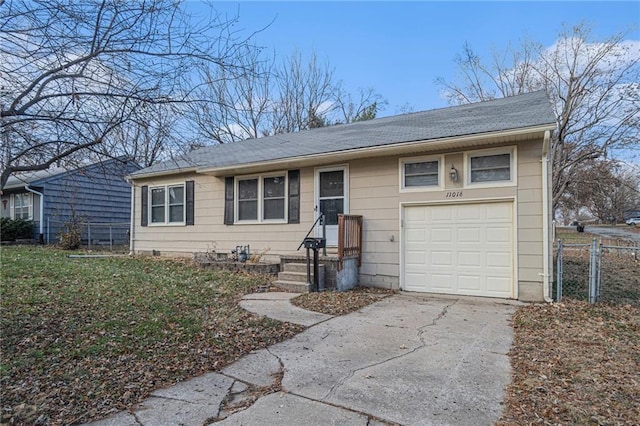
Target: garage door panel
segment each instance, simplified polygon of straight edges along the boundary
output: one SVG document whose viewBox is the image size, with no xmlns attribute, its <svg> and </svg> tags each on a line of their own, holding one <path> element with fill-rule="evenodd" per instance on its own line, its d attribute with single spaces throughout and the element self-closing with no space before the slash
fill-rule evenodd
<svg viewBox="0 0 640 426">
<path fill-rule="evenodd" d="M 439 267 L 454 267 L 454 254 L 450 251 L 431 251 L 431 265 L 436 268 Z"/>
<path fill-rule="evenodd" d="M 512 203 L 488 203 L 439 206 L 416 206 L 406 207 L 404 211 L 405 224 L 404 235 L 404 288 L 409 291 L 413 291 L 497 297 L 513 297 L 513 242 Z M 408 217 L 425 219 L 422 221 L 406 221 Z"/>
<path fill-rule="evenodd" d="M 420 270 L 423 269 L 421 265 L 424 265 L 426 261 L 424 252 L 408 252 L 410 253 L 406 253 L 406 263 L 409 268 L 412 265 L 417 265 Z"/>
<path fill-rule="evenodd" d="M 487 277 L 487 293 L 490 295 L 496 295 L 496 297 L 504 297 L 505 288 L 510 288 L 511 284 L 511 280 L 507 278 L 503 277 L 489 276 L 491 277 Z"/>
<path fill-rule="evenodd" d="M 509 269 L 504 265 L 510 265 L 511 256 L 511 252 L 486 252 L 486 266 L 490 268 L 496 268 L 496 267 Z"/>
<path fill-rule="evenodd" d="M 486 242 L 489 243 L 510 244 L 511 238 L 512 233 L 510 228 L 505 226 L 500 227 L 487 227 L 486 230 L 487 235 L 486 236 Z"/>
<path fill-rule="evenodd" d="M 452 210 L 449 206 L 440 206 L 443 207 L 436 210 L 431 210 L 424 216 L 429 218 L 431 223 L 443 223 L 450 224 L 451 220 Z"/>
<path fill-rule="evenodd" d="M 504 222 L 511 221 L 512 213 L 512 208 L 511 204 L 505 203 L 493 203 L 484 205 L 484 209 L 486 213 L 486 220 L 491 221 L 495 221 Z"/>
<path fill-rule="evenodd" d="M 483 259 L 483 254 L 479 251 L 458 251 L 458 266 L 463 267 L 470 267 L 481 268 Z"/>
<path fill-rule="evenodd" d="M 456 233 L 457 237 L 456 239 L 458 243 L 466 243 L 481 244 L 482 238 L 482 233 L 480 229 L 476 228 L 470 228 L 466 226 L 458 229 Z"/>
<path fill-rule="evenodd" d="M 430 287 L 432 292 L 451 293 L 454 288 L 454 277 L 450 274 L 441 274 L 435 273 L 430 275 Z"/>
<path fill-rule="evenodd" d="M 475 205 L 462 205 L 458 206 L 451 206 L 452 209 L 455 209 L 457 218 L 456 218 L 458 222 L 464 222 L 473 221 L 477 222 L 482 221 L 482 210 L 475 207 Z"/>
<path fill-rule="evenodd" d="M 482 277 L 475 275 L 458 275 L 458 290 L 467 291 L 480 291 L 482 287 Z"/>
<path fill-rule="evenodd" d="M 406 241 L 409 243 L 416 242 L 420 243 L 424 243 L 426 240 L 426 232 L 425 230 L 415 229 L 415 231 L 413 231 L 409 234 L 407 236 Z"/>
<path fill-rule="evenodd" d="M 444 243 L 451 243 L 453 235 L 453 230 L 449 227 L 447 228 L 432 228 L 430 233 L 430 237 L 429 241 L 433 244 Z"/>
</svg>

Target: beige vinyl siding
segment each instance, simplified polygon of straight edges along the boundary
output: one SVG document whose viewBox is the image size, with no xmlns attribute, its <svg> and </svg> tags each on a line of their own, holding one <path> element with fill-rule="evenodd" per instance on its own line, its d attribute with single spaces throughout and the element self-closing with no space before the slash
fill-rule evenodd
<svg viewBox="0 0 640 426">
<path fill-rule="evenodd" d="M 518 148 L 518 191 L 517 195 L 518 227 L 517 235 L 518 279 L 521 284 L 527 283 L 527 290 L 534 288 L 533 294 L 527 294 L 527 298 L 532 298 L 542 301 L 543 263 L 542 204 L 542 169 L 541 165 L 542 141 L 536 143 L 521 143 Z"/>
<path fill-rule="evenodd" d="M 295 253 L 298 245 L 313 222 L 313 170 L 301 173 L 302 190 L 301 195 L 301 224 L 278 223 L 264 224 L 244 224 L 224 225 L 224 179 L 207 175 L 191 174 L 136 182 L 135 200 L 134 247 L 136 252 L 150 252 L 155 251 L 161 254 L 172 255 L 180 254 L 189 255 L 194 252 L 218 251 L 228 253 L 238 245 L 250 245 L 252 254 L 268 250 L 268 258 L 274 255 Z M 151 186 L 179 183 L 194 179 L 195 207 L 194 212 L 195 222 L 194 226 L 174 225 L 151 225 L 144 227 L 140 226 L 141 209 L 140 202 L 141 185 Z M 311 191 L 306 187 L 311 186 Z"/>
<path fill-rule="evenodd" d="M 363 215 L 363 243 L 364 247 L 360 272 L 360 280 L 362 284 L 397 288 L 399 281 L 399 183 L 398 162 L 397 158 L 376 158 L 353 161 L 349 164 L 350 178 L 350 214 Z M 389 240 L 393 234 L 393 241 Z"/>
</svg>

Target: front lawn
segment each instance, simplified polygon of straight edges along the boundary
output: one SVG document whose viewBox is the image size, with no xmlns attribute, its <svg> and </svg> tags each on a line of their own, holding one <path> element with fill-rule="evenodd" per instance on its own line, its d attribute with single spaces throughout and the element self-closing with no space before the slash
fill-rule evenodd
<svg viewBox="0 0 640 426">
<path fill-rule="evenodd" d="M 510 355 L 513 372 L 512 382 L 507 391 L 505 412 L 500 424 L 583 425 L 637 425 L 640 418 L 640 309 L 630 306 L 617 306 L 602 304 L 590 305 L 585 302 L 567 300 L 559 304 L 543 304 L 520 307 L 513 317 L 515 339 Z"/>
<path fill-rule="evenodd" d="M 286 339 L 300 331 L 302 327 L 259 317 L 238 307 L 239 298 L 265 284 L 264 278 L 199 269 L 182 261 L 152 258 L 124 257 L 70 259 L 67 252 L 41 247 L 2 247 L 1 252 L 1 335 L 0 386 L 2 394 L 2 424 L 66 424 L 89 421 L 127 408 L 144 399 L 153 390 L 221 367 L 249 352 Z"/>
</svg>

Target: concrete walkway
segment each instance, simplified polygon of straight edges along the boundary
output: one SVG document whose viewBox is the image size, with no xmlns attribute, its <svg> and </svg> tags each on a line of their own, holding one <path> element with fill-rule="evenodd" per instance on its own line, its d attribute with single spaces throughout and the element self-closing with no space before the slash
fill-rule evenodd
<svg viewBox="0 0 640 426">
<path fill-rule="evenodd" d="M 395 295 L 348 315 L 333 318 L 295 308 L 288 303 L 291 294 L 264 293 L 248 296 L 241 304 L 247 310 L 312 326 L 293 338 L 246 356 L 217 373 L 210 373 L 153 393 L 140 408 L 131 413 L 121 413 L 93 425 L 200 425 L 213 423 L 223 425 L 374 425 L 394 424 L 421 425 L 490 425 L 499 419 L 506 387 L 510 380 L 510 366 L 507 354 L 512 342 L 512 331 L 508 321 L 516 305 L 501 300 L 470 298 L 449 298 L 412 294 Z"/>
</svg>

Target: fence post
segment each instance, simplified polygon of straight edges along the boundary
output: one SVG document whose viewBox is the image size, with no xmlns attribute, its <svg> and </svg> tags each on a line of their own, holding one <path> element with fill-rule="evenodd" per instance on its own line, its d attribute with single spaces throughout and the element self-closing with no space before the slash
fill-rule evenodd
<svg viewBox="0 0 640 426">
<path fill-rule="evenodd" d="M 90 222 L 87 222 L 87 226 L 88 242 L 88 250 L 91 250 L 91 226 Z"/>
<path fill-rule="evenodd" d="M 51 244 L 50 243 L 50 217 L 47 217 L 47 245 Z"/>
<path fill-rule="evenodd" d="M 597 263 L 597 242 L 594 237 L 590 249 L 590 261 L 589 284 L 589 297 L 588 299 L 590 304 L 594 304 L 596 301 L 596 297 Z"/>
<path fill-rule="evenodd" d="M 603 268 L 602 263 L 603 265 L 603 259 L 604 253 L 602 239 L 598 246 L 598 263 L 597 267 L 598 267 L 597 275 L 596 298 L 596 302 L 600 302 L 601 300 L 602 273 Z M 619 255 L 621 250 L 618 250 Z"/>
<path fill-rule="evenodd" d="M 109 228 L 109 237 L 110 247 L 110 251 L 113 251 L 113 241 L 112 230 L 112 226 L 110 223 Z"/>
<path fill-rule="evenodd" d="M 556 302 L 560 302 L 562 298 L 563 274 L 563 243 L 561 239 L 558 239 L 557 260 L 557 266 L 556 271 L 557 269 L 556 298 Z"/>
</svg>

